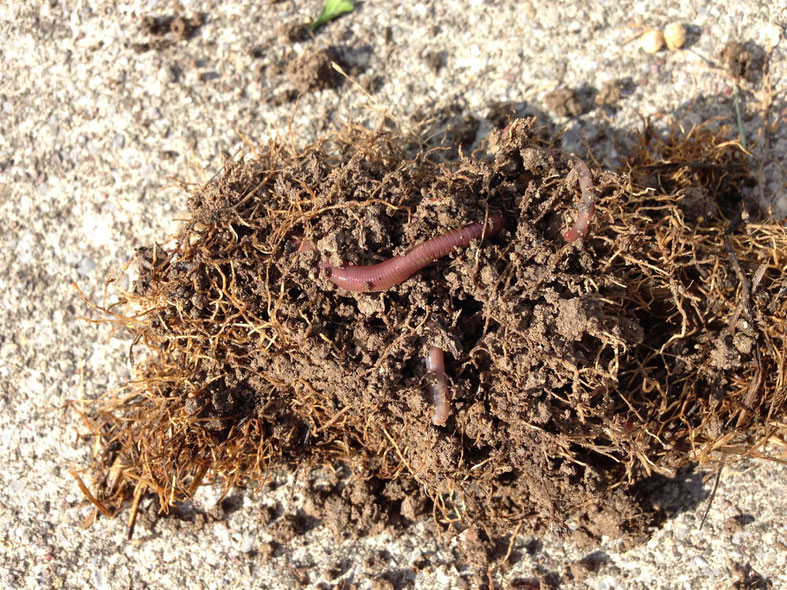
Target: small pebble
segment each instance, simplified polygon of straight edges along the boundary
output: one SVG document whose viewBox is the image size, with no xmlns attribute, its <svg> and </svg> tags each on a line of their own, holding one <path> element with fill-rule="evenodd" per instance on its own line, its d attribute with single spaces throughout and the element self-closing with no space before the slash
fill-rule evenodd
<svg viewBox="0 0 787 590">
<path fill-rule="evenodd" d="M 704 568 L 708 566 L 707 562 L 703 557 L 699 555 L 695 555 L 692 561 L 694 565 L 698 568 Z"/>
<path fill-rule="evenodd" d="M 77 266 L 77 271 L 80 276 L 87 276 L 95 269 L 97 265 L 92 259 L 86 257 L 81 260 Z"/>
</svg>

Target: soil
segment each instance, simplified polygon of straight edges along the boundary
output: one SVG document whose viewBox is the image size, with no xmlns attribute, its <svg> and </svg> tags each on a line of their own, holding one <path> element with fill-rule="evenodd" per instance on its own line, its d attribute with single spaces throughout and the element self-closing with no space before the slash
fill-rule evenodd
<svg viewBox="0 0 787 590">
<path fill-rule="evenodd" d="M 139 275 L 126 301 L 136 312 L 117 317 L 145 347 L 136 364 L 138 393 L 103 409 L 100 431 L 104 447 L 96 465 L 97 505 L 118 509 L 135 492 L 153 491 L 165 502 L 186 498 L 205 477 L 222 477 L 228 487 L 260 480 L 269 468 L 329 466 L 326 480 L 315 483 L 302 513 L 281 515 L 270 524 L 280 545 L 320 521 L 338 537 L 357 537 L 395 530 L 432 514 L 435 531 L 461 532 L 465 558 L 480 571 L 505 555 L 506 535 L 551 532 L 587 546 L 603 536 L 623 539 L 625 546 L 642 540 L 655 514 L 639 496 L 642 482 L 687 462 L 687 453 L 726 434 L 720 424 L 737 416 L 741 425 L 761 424 L 769 403 L 777 404 L 772 359 L 759 356 L 756 331 L 706 319 L 714 314 L 744 313 L 748 319 L 784 304 L 774 297 L 780 281 L 769 267 L 757 299 L 737 304 L 738 271 L 715 257 L 726 233 L 717 216 L 735 210 L 731 192 L 746 176 L 742 152 L 719 134 L 648 140 L 630 155 L 627 175 L 593 168 L 597 212 L 590 235 L 568 244 L 563 236 L 577 217 L 579 175 L 569 157 L 543 138 L 531 120 L 518 119 L 488 137 L 485 157 L 449 163 L 432 161 L 423 151 L 409 156 L 396 133 L 350 127 L 301 151 L 275 142 L 253 151 L 255 157 L 229 161 L 216 179 L 189 193 L 190 218 L 173 245 L 144 247 L 137 252 Z M 320 262 L 368 265 L 403 253 L 418 243 L 492 215 L 503 214 L 507 225 L 497 236 L 454 251 L 381 294 L 337 289 Z M 434 426 L 425 357 L 432 345 L 445 350 L 452 412 L 446 426 Z M 713 161 L 715 166 L 671 166 L 666 155 L 674 144 L 689 152 L 693 162 Z M 758 406 L 751 402 L 745 371 L 755 372 L 764 392 Z M 653 245 L 673 241 L 669 256 Z M 701 291 L 705 283 L 718 286 L 716 295 Z M 723 404 L 715 392 L 731 391 Z"/>
<path fill-rule="evenodd" d="M 729 73 L 735 78 L 750 81 L 756 80 L 760 74 L 762 66 L 761 59 L 757 57 L 763 51 L 752 44 L 745 44 L 735 41 L 730 41 L 723 46 L 721 53 L 721 57 L 725 64 Z"/>
<path fill-rule="evenodd" d="M 144 32 L 150 35 L 159 36 L 173 35 L 179 39 L 190 39 L 197 29 L 204 24 L 206 16 L 201 14 L 194 16 L 171 15 L 157 16 L 147 16 L 142 19 L 141 27 Z"/>
<path fill-rule="evenodd" d="M 501 129 L 507 126 L 516 116 L 518 111 L 518 107 L 517 103 L 511 102 L 494 102 L 490 107 L 486 117 L 496 129 Z"/>
<path fill-rule="evenodd" d="M 609 106 L 618 102 L 623 95 L 624 85 L 623 81 L 619 80 L 609 80 L 602 85 L 594 99 L 594 103 L 599 106 Z"/>
<path fill-rule="evenodd" d="M 204 24 L 207 16 L 203 14 L 191 15 L 187 16 L 175 14 L 176 15 L 146 16 L 141 19 L 140 28 L 143 35 L 149 37 L 148 41 L 135 43 L 133 46 L 136 51 L 140 53 L 151 50 L 159 51 L 180 40 L 188 40 L 192 38 L 200 27 Z"/>
<path fill-rule="evenodd" d="M 578 535 L 639 535 L 646 524 L 630 495 L 608 492 L 608 475 L 571 443 L 579 423 L 602 419 L 612 404 L 607 384 L 615 347 L 636 345 L 644 336 L 638 320 L 620 309 L 626 278 L 613 276 L 585 250 L 565 247 L 561 237 L 571 211 L 574 178 L 565 163 L 531 141 L 530 127 L 521 122 L 490 140 L 491 162 L 466 161 L 453 171 L 404 163 L 380 137 L 374 156 L 349 152 L 339 168 L 317 153 L 304 156 L 290 173 L 265 180 L 283 161 L 228 166 L 219 183 L 191 196 L 192 220 L 186 242 L 204 242 L 191 256 L 145 249 L 138 254 L 143 269 L 134 292 L 141 298 L 156 297 L 162 277 L 175 306 L 163 312 L 154 328 L 162 336 L 186 318 L 205 333 L 205 358 L 190 371 L 189 382 L 206 384 L 181 392 L 182 410 L 220 438 L 228 435 L 227 423 L 254 418 L 285 456 L 306 458 L 331 447 L 378 449 L 364 460 L 368 478 L 315 498 L 311 512 L 339 534 L 373 534 L 399 521 L 419 517 L 427 505 L 419 490 L 464 490 L 469 514 L 519 514 L 525 531 L 542 529 L 580 511 Z M 405 251 L 408 246 L 482 218 L 489 213 L 504 213 L 508 226 L 499 236 L 439 261 L 381 295 L 338 291 L 316 264 L 320 257 L 335 263 L 369 264 Z M 430 344 L 446 349 L 452 396 L 452 416 L 445 428 L 433 427 L 424 358 Z M 223 344 L 207 334 L 222 329 L 216 312 L 231 318 L 227 305 L 240 306 L 244 320 L 262 326 L 275 320 L 266 338 Z M 302 232 L 319 250 L 298 255 L 290 236 Z M 459 517 L 459 506 L 441 506 L 445 524 Z M 579 381 L 594 383 L 597 391 L 587 391 Z"/>
<path fill-rule="evenodd" d="M 291 22 L 282 24 L 278 27 L 277 32 L 278 41 L 283 44 L 291 44 L 308 39 L 308 29 L 305 24 L 298 22 Z"/>
<path fill-rule="evenodd" d="M 574 117 L 580 115 L 583 111 L 583 106 L 577 94 L 573 89 L 563 88 L 558 88 L 548 93 L 544 98 L 544 102 L 547 109 L 556 115 L 562 117 Z"/>
<path fill-rule="evenodd" d="M 321 89 L 333 88 L 339 85 L 341 81 L 339 74 L 333 68 L 331 63 L 339 61 L 336 51 L 330 48 L 309 47 L 300 55 L 289 63 L 287 67 L 287 73 L 296 90 L 300 92 L 306 92 Z"/>
</svg>

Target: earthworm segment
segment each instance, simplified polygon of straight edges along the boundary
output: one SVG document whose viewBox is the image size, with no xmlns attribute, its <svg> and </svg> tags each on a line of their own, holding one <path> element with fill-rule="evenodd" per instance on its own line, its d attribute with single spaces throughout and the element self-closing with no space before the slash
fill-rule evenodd
<svg viewBox="0 0 787 590">
<path fill-rule="evenodd" d="M 579 185 L 582 196 L 579 206 L 579 213 L 573 227 L 564 233 L 563 238 L 570 243 L 586 235 L 595 210 L 595 190 L 590 169 L 584 161 L 573 154 L 569 156 L 561 149 L 533 146 L 538 150 L 549 154 L 556 159 L 568 158 L 569 165 L 577 172 Z M 512 124 L 509 124 L 502 133 L 506 133 Z"/>
<path fill-rule="evenodd" d="M 490 214 L 485 222 L 474 222 L 430 239 L 414 247 L 403 256 L 395 256 L 382 262 L 370 265 L 347 265 L 340 267 L 334 266 L 326 262 L 320 262 L 319 267 L 327 270 L 331 281 L 340 288 L 351 291 L 372 292 L 384 291 L 408 278 L 416 272 L 438 259 L 448 254 L 455 248 L 468 246 L 471 241 L 490 237 L 500 232 L 506 222 L 501 214 Z"/>
<path fill-rule="evenodd" d="M 440 426 L 444 426 L 449 418 L 451 411 L 450 404 L 448 398 L 449 394 L 448 381 L 445 369 L 444 353 L 441 348 L 434 346 L 430 346 L 428 352 L 426 360 L 426 366 L 431 382 L 428 386 L 433 398 L 434 406 L 434 413 L 432 417 L 432 424 Z"/>
<path fill-rule="evenodd" d="M 577 157 L 572 155 L 569 159 L 569 163 L 578 175 L 578 182 L 582 196 L 579 207 L 579 213 L 574 225 L 572 228 L 565 232 L 564 239 L 570 243 L 575 241 L 586 234 L 589 228 L 590 222 L 594 214 L 594 187 L 591 173 L 586 163 Z"/>
</svg>

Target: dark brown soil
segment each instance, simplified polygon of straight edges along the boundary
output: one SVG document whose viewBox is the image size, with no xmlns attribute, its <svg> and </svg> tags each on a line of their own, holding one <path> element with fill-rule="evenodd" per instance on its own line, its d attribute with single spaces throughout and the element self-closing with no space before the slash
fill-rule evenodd
<svg viewBox="0 0 787 590">
<path fill-rule="evenodd" d="M 266 216 L 266 227 L 242 237 L 232 257 L 238 301 L 257 307 L 258 296 L 274 298 L 284 289 L 277 318 L 296 345 L 282 355 L 249 348 L 243 361 L 232 355 L 229 366 L 204 367 L 194 381 L 207 383 L 200 416 L 218 430 L 223 417 L 264 410 L 291 453 L 308 453 L 339 438 L 384 451 L 380 457 L 369 457 L 367 469 L 387 480 L 404 466 L 428 489 L 446 491 L 461 485 L 467 473 L 494 483 L 496 493 L 514 503 L 509 509 L 532 513 L 526 525 L 538 528 L 580 506 L 592 511 L 592 533 L 620 534 L 636 526 L 636 508 L 625 495 L 605 493 L 605 477 L 564 458 L 571 453 L 570 433 L 581 418 L 575 411 L 593 398 L 573 385 L 586 372 L 588 381 L 603 383 L 616 346 L 632 346 L 643 339 L 636 319 L 620 313 L 625 277 L 599 277 L 601 265 L 580 249 L 566 248 L 560 238 L 570 191 L 566 165 L 527 145 L 527 128 L 520 125 L 511 145 L 494 145 L 492 165 L 467 162 L 452 172 L 404 169 L 398 159 L 350 157 L 340 169 L 326 167 L 327 158 L 313 158 L 295 180 L 281 179 L 264 204 L 269 211 L 286 211 L 311 196 L 303 187 L 316 187 L 312 210 L 331 209 L 286 228 Z M 479 219 L 489 212 L 506 214 L 511 226 L 496 240 L 458 252 L 452 261 L 441 261 L 382 295 L 339 292 L 316 267 L 317 254 L 296 255 L 287 237 L 302 230 L 332 263 L 372 263 L 435 235 Z M 454 416 L 446 429 L 432 427 L 423 356 L 432 342 L 450 352 Z M 359 508 L 357 516 L 334 505 L 328 512 L 341 516 L 337 529 L 355 529 L 374 516 L 362 507 L 369 493 L 349 492 Z M 216 201 L 228 198 L 224 189 L 196 195 L 191 204 L 195 218 L 209 223 L 216 214 Z M 223 183 L 258 184 L 264 172 L 251 166 L 229 168 Z M 269 268 L 257 261 L 259 235 L 278 236 L 278 255 Z M 191 295 L 182 310 L 194 318 L 212 317 L 212 303 Z M 303 408 L 282 407 L 277 383 L 290 383 Z M 221 253 L 237 239 L 229 226 L 210 249 Z M 494 513 L 489 493 L 474 496 L 474 512 Z M 192 273 L 184 272 L 172 287 L 179 291 L 192 285 Z M 306 449 L 300 441 L 307 437 L 311 426 L 320 432 Z M 611 404 L 603 393 L 595 395 L 598 408 Z M 217 272 L 205 286 L 223 281 Z M 446 507 L 446 517 L 451 517 L 455 507 Z M 342 420 L 330 422 L 341 411 Z"/>
<path fill-rule="evenodd" d="M 298 22 L 291 22 L 280 25 L 277 29 L 277 36 L 280 43 L 287 44 L 291 44 L 308 39 L 308 29 L 305 24 Z"/>
<path fill-rule="evenodd" d="M 491 104 L 487 114 L 487 118 L 495 128 L 500 129 L 505 127 L 516 117 L 518 108 L 517 103 L 511 102 L 496 102 Z"/>
<path fill-rule="evenodd" d="M 763 347 L 784 350 L 783 332 L 764 332 L 765 319 L 784 311 L 778 263 L 765 263 L 757 285 L 745 292 L 739 279 L 760 264 L 756 247 L 770 234 L 787 243 L 784 230 L 764 223 L 747 236 L 735 235 L 719 215 L 735 209 L 726 190 L 746 177 L 741 150 L 711 133 L 685 138 L 646 139 L 630 158 L 626 175 L 594 169 L 598 209 L 588 237 L 568 245 L 562 237 L 576 216 L 577 175 L 561 152 L 537 139 L 531 122 L 519 120 L 488 137 L 486 158 L 439 165 L 420 154 L 409 159 L 397 134 L 352 128 L 298 152 L 277 142 L 254 150 L 252 159 L 228 162 L 217 179 L 189 193 L 190 219 L 172 246 L 142 248 L 137 254 L 140 275 L 127 299 L 130 315 L 114 317 L 134 334 L 138 378 L 120 398 L 104 400 L 92 429 L 104 446 L 95 466 L 96 504 L 109 513 L 148 490 L 166 503 L 188 497 L 205 478 L 222 477 L 228 488 L 259 479 L 272 467 L 328 464 L 345 471 L 309 498 L 304 514 L 281 519 L 280 543 L 313 521 L 321 521 L 338 535 L 364 536 L 432 515 L 438 528 L 463 531 L 468 559 L 484 563 L 502 557 L 499 534 L 551 531 L 587 544 L 603 536 L 642 540 L 650 517 L 640 506 L 637 483 L 740 440 L 780 414 L 785 392 L 777 393 L 782 367 Z M 459 249 L 382 294 L 338 290 L 317 262 L 370 264 L 404 252 L 422 241 L 495 213 L 505 215 L 506 228 L 494 238 Z M 453 413 L 444 428 L 432 425 L 425 356 L 430 345 L 445 349 Z M 695 146 L 690 157 L 713 166 L 677 166 L 672 145 Z M 303 239 L 317 248 L 298 254 Z"/>
<path fill-rule="evenodd" d="M 721 57 L 725 64 L 729 73 L 736 78 L 751 81 L 755 81 L 761 72 L 762 62 L 757 56 L 758 48 L 735 41 L 730 41 L 723 46 L 721 53 Z"/>
<path fill-rule="evenodd" d="M 205 21 L 205 15 L 200 14 L 195 16 L 170 15 L 158 16 L 149 16 L 143 17 L 141 25 L 143 32 L 150 35 L 162 37 L 168 35 L 172 35 L 180 39 L 189 39 L 199 27 L 203 25 Z"/>
<path fill-rule="evenodd" d="M 291 82 L 299 92 L 306 92 L 321 89 L 335 88 L 340 82 L 340 77 L 337 71 L 332 68 L 332 62 L 338 62 L 338 57 L 335 51 L 330 48 L 309 47 L 300 55 L 289 63 L 287 67 L 287 72 Z"/>
<path fill-rule="evenodd" d="M 191 39 L 206 20 L 206 14 L 199 14 L 195 15 L 171 15 L 145 16 L 141 19 L 140 28 L 143 35 L 149 37 L 147 41 L 132 44 L 134 48 L 139 53 L 151 50 L 162 50 L 178 41 Z"/>
<path fill-rule="evenodd" d="M 576 93 L 573 89 L 563 88 L 558 88 L 548 93 L 544 98 L 545 105 L 548 110 L 561 117 L 574 117 L 580 115 L 583 111 L 583 106 Z"/>
</svg>

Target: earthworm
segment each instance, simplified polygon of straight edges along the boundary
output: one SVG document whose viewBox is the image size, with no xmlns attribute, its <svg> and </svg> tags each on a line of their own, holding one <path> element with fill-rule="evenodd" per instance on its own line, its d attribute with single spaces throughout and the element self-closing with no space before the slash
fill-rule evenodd
<svg viewBox="0 0 787 590">
<path fill-rule="evenodd" d="M 594 198 L 594 187 L 591 173 L 586 163 L 575 155 L 570 155 L 568 159 L 569 165 L 578 173 L 578 182 L 582 196 L 580 203 L 578 216 L 573 227 L 564 233 L 563 238 L 570 243 L 575 241 L 586 234 L 595 211 Z M 532 146 L 560 160 L 568 154 L 558 148 L 549 148 L 538 146 Z M 500 134 L 505 135 L 514 122 L 510 122 Z"/>
<path fill-rule="evenodd" d="M 434 413 L 432 417 L 432 424 L 444 427 L 451 413 L 451 408 L 448 399 L 449 392 L 447 375 L 445 370 L 444 353 L 441 348 L 434 346 L 430 346 L 426 360 L 426 365 L 432 381 L 428 386 L 433 398 L 434 406 Z"/>
<path fill-rule="evenodd" d="M 436 260 L 448 254 L 456 247 L 466 247 L 472 240 L 488 238 L 496 234 L 504 227 L 505 221 L 501 214 L 490 214 L 486 222 L 474 222 L 430 239 L 414 247 L 404 255 L 393 257 L 380 263 L 369 265 L 349 265 L 338 267 L 321 261 L 318 266 L 328 271 L 330 280 L 339 287 L 351 291 L 377 292 L 386 290 L 408 278 L 416 272 Z M 306 252 L 314 246 L 304 246 Z"/>
<path fill-rule="evenodd" d="M 579 207 L 579 214 L 573 227 L 564 233 L 564 239 L 570 243 L 575 241 L 586 234 L 588 230 L 590 222 L 594 214 L 594 190 L 592 176 L 586 163 L 577 157 L 572 155 L 569 159 L 569 163 L 578 175 L 578 182 L 582 196 Z"/>
</svg>

